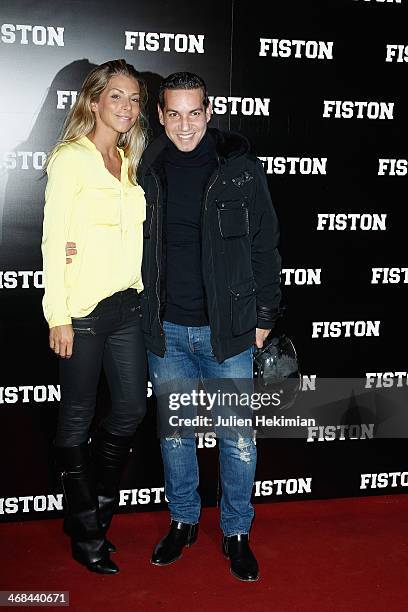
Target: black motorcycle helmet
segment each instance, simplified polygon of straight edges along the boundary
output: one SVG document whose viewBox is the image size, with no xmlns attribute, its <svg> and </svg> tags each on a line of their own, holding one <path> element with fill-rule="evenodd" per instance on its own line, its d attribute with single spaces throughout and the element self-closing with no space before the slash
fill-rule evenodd
<svg viewBox="0 0 408 612">
<path fill-rule="evenodd" d="M 261 391 L 270 393 L 279 392 L 281 399 L 280 409 L 286 409 L 292 406 L 300 389 L 301 377 L 296 350 L 293 343 L 289 337 L 283 333 L 276 336 L 272 336 L 270 340 L 267 338 L 262 349 L 256 349 L 254 353 L 254 376 L 255 386 Z"/>
</svg>

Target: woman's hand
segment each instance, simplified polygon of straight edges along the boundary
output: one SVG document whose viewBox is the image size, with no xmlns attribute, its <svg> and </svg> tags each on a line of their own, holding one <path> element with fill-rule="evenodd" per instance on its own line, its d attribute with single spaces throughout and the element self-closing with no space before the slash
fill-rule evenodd
<svg viewBox="0 0 408 612">
<path fill-rule="evenodd" d="M 72 260 L 70 256 L 76 255 L 77 254 L 76 243 L 74 242 L 67 242 L 65 247 L 66 257 L 66 264 L 71 264 Z"/>
<path fill-rule="evenodd" d="M 49 336 L 49 340 L 50 348 L 58 355 L 63 358 L 70 358 L 72 355 L 73 344 L 74 334 L 73 329 L 71 324 L 63 325 L 57 326 L 50 328 Z"/>
</svg>

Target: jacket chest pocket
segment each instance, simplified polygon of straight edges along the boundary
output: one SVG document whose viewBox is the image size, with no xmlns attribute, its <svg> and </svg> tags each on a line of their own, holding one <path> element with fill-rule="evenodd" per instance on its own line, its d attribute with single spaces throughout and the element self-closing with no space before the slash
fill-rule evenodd
<svg viewBox="0 0 408 612">
<path fill-rule="evenodd" d="M 249 214 L 247 201 L 244 199 L 239 200 L 219 201 L 217 205 L 218 223 L 221 236 L 225 239 L 242 237 L 249 234 Z"/>
</svg>

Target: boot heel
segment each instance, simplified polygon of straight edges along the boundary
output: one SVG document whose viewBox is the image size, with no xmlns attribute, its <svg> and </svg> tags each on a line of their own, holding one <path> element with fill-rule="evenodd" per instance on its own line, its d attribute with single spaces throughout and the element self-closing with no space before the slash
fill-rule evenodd
<svg viewBox="0 0 408 612">
<path fill-rule="evenodd" d="M 193 526 L 192 533 L 188 538 L 186 545 L 186 547 L 190 547 L 191 546 L 197 541 L 198 535 L 198 530 L 197 526 Z"/>
</svg>

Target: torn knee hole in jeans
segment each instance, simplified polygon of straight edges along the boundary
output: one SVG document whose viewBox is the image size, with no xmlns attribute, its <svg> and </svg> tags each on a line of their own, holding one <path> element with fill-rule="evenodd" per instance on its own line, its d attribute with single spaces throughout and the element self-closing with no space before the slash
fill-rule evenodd
<svg viewBox="0 0 408 612">
<path fill-rule="evenodd" d="M 172 442 L 172 448 L 176 448 L 181 447 L 182 443 L 182 439 L 180 435 L 179 434 L 174 436 L 168 437 L 166 437 L 166 441 L 171 442 Z"/>
<path fill-rule="evenodd" d="M 237 447 L 239 451 L 239 456 L 240 460 L 245 461 L 243 462 L 250 463 L 251 461 L 251 442 L 250 440 L 248 441 L 241 437 L 240 436 L 237 443 Z"/>
</svg>

